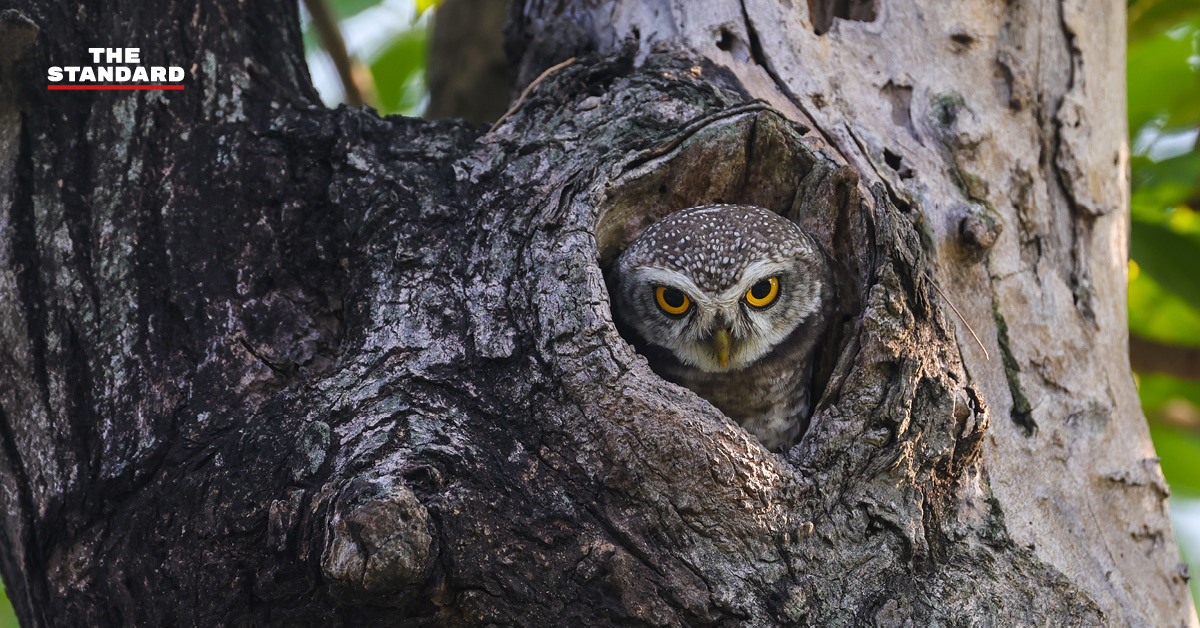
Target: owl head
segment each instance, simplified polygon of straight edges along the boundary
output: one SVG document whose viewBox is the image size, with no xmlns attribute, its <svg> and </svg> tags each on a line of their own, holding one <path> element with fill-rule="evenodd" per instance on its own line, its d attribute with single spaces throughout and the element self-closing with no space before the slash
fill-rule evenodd
<svg viewBox="0 0 1200 628">
<path fill-rule="evenodd" d="M 753 206 L 711 205 L 677 211 L 650 226 L 620 255 L 613 268 L 615 316 L 646 342 L 668 351 L 681 363 L 711 373 L 734 371 L 750 366 L 777 347 L 821 307 L 822 287 L 829 274 L 826 260 L 812 239 L 794 223 L 771 211 Z"/>
</svg>

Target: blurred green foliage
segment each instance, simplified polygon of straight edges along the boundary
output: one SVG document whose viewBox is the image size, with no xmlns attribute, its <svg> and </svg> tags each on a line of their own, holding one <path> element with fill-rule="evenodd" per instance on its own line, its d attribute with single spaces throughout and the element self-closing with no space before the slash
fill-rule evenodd
<svg viewBox="0 0 1200 628">
<path fill-rule="evenodd" d="M 1132 220 L 1129 304 L 1131 332 L 1160 342 L 1200 347 L 1200 213 L 1200 152 L 1195 141 L 1200 130 L 1200 3 L 1195 0 L 1132 0 L 1129 4 L 1128 74 L 1129 123 L 1134 150 L 1131 162 L 1131 208 Z M 1200 425 L 1155 425 L 1155 444 L 1172 487 L 1200 486 Z M 1153 420 L 1172 409 L 1191 407 L 1193 411 L 1200 402 L 1196 384 L 1161 375 L 1140 375 L 1139 387 L 1144 409 Z"/>
<path fill-rule="evenodd" d="M 12 606 L 5 592 L 0 587 L 0 628 L 18 628 L 19 626 Z"/>
<path fill-rule="evenodd" d="M 422 113 L 426 93 L 424 74 L 429 31 L 427 19 L 421 19 L 441 0 L 327 0 L 342 29 L 344 38 L 351 55 L 364 64 L 370 76 L 366 83 L 359 81 L 365 100 L 382 115 L 399 114 L 413 117 Z M 324 55 L 316 34 L 305 14 L 303 37 L 310 64 L 315 55 Z"/>
<path fill-rule="evenodd" d="M 1130 134 L 1133 139 L 1131 166 L 1131 258 L 1129 292 L 1129 323 L 1131 333 L 1163 343 L 1200 347 L 1200 210 L 1200 146 L 1196 143 L 1200 125 L 1200 3 L 1195 0 L 1129 0 L 1128 9 L 1127 90 Z M 1142 405 L 1150 420 L 1151 434 L 1177 508 L 1185 500 L 1200 500 L 1200 382 L 1188 381 L 1161 374 L 1139 373 L 1137 378 Z M 1177 534 L 1185 556 L 1200 556 L 1200 547 L 1187 547 L 1186 537 L 1197 538 L 1196 531 L 1181 529 L 1185 522 L 1176 519 Z M 1200 581 L 1192 580 L 1193 595 L 1200 601 Z"/>
<path fill-rule="evenodd" d="M 375 85 L 379 100 L 379 110 L 382 115 L 395 113 L 409 115 L 417 114 L 423 102 L 426 91 L 424 76 L 427 46 L 427 30 L 424 26 L 413 28 L 398 35 L 370 65 L 371 72 L 375 79 Z"/>
<path fill-rule="evenodd" d="M 1132 331 L 1152 340 L 1169 344 L 1200 345 L 1200 313 L 1176 295 L 1165 289 L 1152 277 L 1140 271 L 1140 266 L 1135 262 L 1131 263 L 1128 301 L 1129 305 L 1129 323 Z M 1156 403 L 1143 394 L 1142 399 L 1144 407 L 1158 407 Z"/>
</svg>

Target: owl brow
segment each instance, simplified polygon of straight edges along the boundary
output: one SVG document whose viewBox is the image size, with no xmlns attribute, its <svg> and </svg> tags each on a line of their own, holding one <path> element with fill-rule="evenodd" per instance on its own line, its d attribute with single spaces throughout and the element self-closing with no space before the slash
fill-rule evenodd
<svg viewBox="0 0 1200 628">
<path fill-rule="evenodd" d="M 739 281 L 729 288 L 721 293 L 719 297 L 722 301 L 740 299 L 745 292 L 758 282 L 771 277 L 784 275 L 788 269 L 784 261 L 764 260 L 749 265 L 743 272 Z M 784 287 L 781 282 L 780 290 Z"/>
<path fill-rule="evenodd" d="M 648 283 L 656 285 L 663 285 L 681 290 L 691 298 L 701 301 L 705 294 L 691 279 L 682 273 L 673 269 L 657 266 L 648 266 L 638 269 L 637 275 Z"/>
</svg>

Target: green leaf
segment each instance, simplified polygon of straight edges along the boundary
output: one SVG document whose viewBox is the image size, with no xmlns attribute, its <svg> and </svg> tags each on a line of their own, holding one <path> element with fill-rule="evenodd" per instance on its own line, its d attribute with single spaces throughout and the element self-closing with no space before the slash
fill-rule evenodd
<svg viewBox="0 0 1200 628">
<path fill-rule="evenodd" d="M 0 628 L 19 628 L 15 613 L 10 601 L 7 596 L 7 592 L 0 588 Z"/>
<path fill-rule="evenodd" d="M 1200 17 L 1200 5 L 1194 0 L 1135 0 L 1128 5 L 1128 33 L 1130 46 L 1143 40 L 1156 35 L 1182 22 Z"/>
<path fill-rule="evenodd" d="M 331 9 L 338 20 L 342 20 L 355 15 L 371 7 L 381 4 L 381 0 L 329 0 Z"/>
<path fill-rule="evenodd" d="M 399 34 L 388 46 L 370 65 L 380 101 L 381 113 L 386 114 L 398 113 L 408 115 L 415 115 L 426 93 L 423 78 L 423 74 L 426 63 L 427 31 L 425 27 L 419 26 Z"/>
<path fill-rule="evenodd" d="M 380 4 L 383 0 L 326 0 L 335 19 L 339 22 Z M 306 54 L 320 45 L 317 34 L 310 24 L 306 24 L 302 34 Z"/>
<path fill-rule="evenodd" d="M 1151 426 L 1151 435 L 1157 455 L 1161 458 L 1161 467 L 1173 494 L 1200 496 L 1200 436 L 1192 432 L 1173 427 L 1155 424 Z"/>
<path fill-rule="evenodd" d="M 1135 209 L 1135 218 L 1145 216 L 1145 212 L 1157 208 L 1164 210 L 1187 204 L 1200 197 L 1200 152 L 1192 152 L 1156 162 L 1144 157 L 1135 157 L 1131 159 L 1132 173 L 1132 204 Z"/>
<path fill-rule="evenodd" d="M 1135 261 L 1130 268 L 1131 279 L 1128 292 L 1129 324 L 1131 331 L 1150 339 L 1166 343 L 1200 345 L 1200 312 L 1190 306 L 1179 297 L 1166 290 L 1146 272 L 1141 272 Z"/>
<path fill-rule="evenodd" d="M 1147 414 L 1158 412 L 1169 402 L 1181 400 L 1186 401 L 1200 408 L 1200 382 L 1184 380 L 1167 375 L 1159 374 L 1141 374 L 1138 378 L 1138 390 L 1142 405 Z"/>
<path fill-rule="evenodd" d="M 1129 47 L 1127 61 L 1127 91 L 1129 98 L 1128 116 L 1131 133 L 1136 134 L 1144 125 L 1158 120 L 1165 129 L 1181 129 L 1193 127 L 1200 123 L 1200 75 L 1195 64 L 1189 62 L 1197 53 L 1197 40 L 1200 35 L 1200 16 L 1178 28 L 1163 32 Z"/>
<path fill-rule="evenodd" d="M 419 16 L 429 9 L 434 8 L 441 4 L 442 0 L 416 0 L 415 4 L 417 15 Z"/>
<path fill-rule="evenodd" d="M 1193 309 L 1200 309 L 1200 282 L 1196 279 L 1200 270 L 1200 239 L 1187 234 L 1178 233 L 1164 225 L 1134 220 L 1131 241 L 1131 255 L 1143 271 L 1149 274 L 1166 289 L 1184 301 Z"/>
<path fill-rule="evenodd" d="M 368 9 L 382 4 L 382 0 L 325 0 L 336 21 L 341 21 L 354 16 Z M 300 0 L 302 6 L 304 6 L 304 0 Z"/>
</svg>

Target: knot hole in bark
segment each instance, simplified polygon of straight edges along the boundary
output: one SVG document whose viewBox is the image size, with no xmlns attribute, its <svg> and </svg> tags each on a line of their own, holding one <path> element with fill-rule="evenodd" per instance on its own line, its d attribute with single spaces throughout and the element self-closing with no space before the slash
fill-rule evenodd
<svg viewBox="0 0 1200 628">
<path fill-rule="evenodd" d="M 672 212 L 701 205 L 722 204 L 753 205 L 771 210 L 795 222 L 814 237 L 829 259 L 834 275 L 835 308 L 829 331 L 814 354 L 812 402 L 819 400 L 843 345 L 845 323 L 858 315 L 873 263 L 868 254 L 869 230 L 862 216 L 863 195 L 859 191 L 857 173 L 851 168 L 837 164 L 811 146 L 804 136 L 809 130 L 756 102 L 706 117 L 684 128 L 676 137 L 631 159 L 622 174 L 607 184 L 596 224 L 596 239 L 601 267 L 612 287 L 612 267 L 617 257 L 648 227 Z"/>
<path fill-rule="evenodd" d="M 362 602 L 398 607 L 411 604 L 414 593 L 423 587 L 432 570 L 437 554 L 437 544 L 432 520 L 427 510 L 410 488 L 401 479 L 384 476 L 377 478 L 358 478 L 350 481 L 334 495 L 332 487 L 324 496 L 331 503 L 321 559 L 322 572 L 334 595 L 349 603 Z"/>
<path fill-rule="evenodd" d="M 823 35 L 831 29 L 836 18 L 854 21 L 871 22 L 877 18 L 879 10 L 879 0 L 809 0 L 810 18 L 812 22 L 814 31 L 818 35 Z"/>
</svg>

